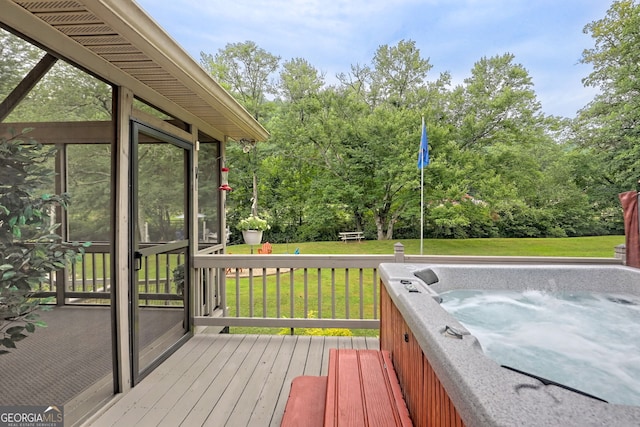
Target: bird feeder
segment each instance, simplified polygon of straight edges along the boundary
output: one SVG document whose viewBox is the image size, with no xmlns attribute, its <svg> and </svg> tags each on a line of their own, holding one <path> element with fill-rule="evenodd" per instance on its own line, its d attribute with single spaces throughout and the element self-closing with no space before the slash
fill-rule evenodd
<svg viewBox="0 0 640 427">
<path fill-rule="evenodd" d="M 224 166 L 221 170 L 221 184 L 219 188 L 219 190 L 224 191 L 232 191 L 232 188 L 229 186 L 228 181 L 228 176 L 229 168 L 225 167 Z"/>
</svg>

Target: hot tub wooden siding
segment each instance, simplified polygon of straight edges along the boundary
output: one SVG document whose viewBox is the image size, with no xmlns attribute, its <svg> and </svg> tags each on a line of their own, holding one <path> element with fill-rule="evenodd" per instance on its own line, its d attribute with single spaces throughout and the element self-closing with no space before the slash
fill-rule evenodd
<svg viewBox="0 0 640 427">
<path fill-rule="evenodd" d="M 402 316 L 389 296 L 384 285 L 381 280 L 380 286 L 381 294 L 380 300 L 381 304 L 380 348 L 389 351 L 414 425 L 418 427 L 429 427 L 433 426 L 448 427 L 461 427 L 465 425 L 420 347 Z"/>
</svg>

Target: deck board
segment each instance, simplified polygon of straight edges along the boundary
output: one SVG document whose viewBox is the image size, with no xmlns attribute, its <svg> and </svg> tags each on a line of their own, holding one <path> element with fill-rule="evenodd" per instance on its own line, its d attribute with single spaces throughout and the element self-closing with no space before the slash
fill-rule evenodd
<svg viewBox="0 0 640 427">
<path fill-rule="evenodd" d="M 337 337 L 326 337 L 324 343 L 323 350 L 321 353 L 322 361 L 321 370 L 320 374 L 326 376 L 328 373 L 328 348 L 339 348 L 339 343 Z M 348 344 L 345 342 L 352 343 L 351 337 L 347 337 L 339 340 L 344 343 L 343 346 Z"/>
<path fill-rule="evenodd" d="M 245 392 L 254 390 L 264 384 L 264 378 L 260 363 L 270 340 L 270 336 L 259 336 L 231 382 L 230 383 L 218 403 L 211 411 L 204 424 L 208 426 L 215 426 L 220 425 L 219 421 L 224 420 L 226 424 L 235 425 L 229 421 L 233 414 L 241 414 L 251 411 L 255 403 L 255 398 L 250 398 L 243 401 L 241 398 Z M 250 387 L 249 383 L 254 377 L 257 381 Z M 233 412 L 237 409 L 242 409 L 242 411 Z M 244 425 L 239 423 L 237 425 Z"/>
<path fill-rule="evenodd" d="M 221 367 L 219 372 L 207 388 L 196 404 L 189 413 L 182 424 L 187 426 L 192 425 L 204 425 L 211 412 L 218 407 L 223 410 L 222 404 L 228 400 L 221 400 L 225 397 L 229 397 L 233 391 L 230 387 L 234 380 L 247 355 L 251 350 L 255 341 L 256 337 L 246 337 L 232 337 L 237 340 L 241 340 L 236 350 L 230 357 Z M 236 395 L 232 397 L 231 403 L 235 404 Z"/>
<path fill-rule="evenodd" d="M 286 372 L 280 381 L 280 391 L 272 413 L 273 417 L 270 423 L 263 424 L 275 427 L 279 426 L 286 404 L 289 393 L 291 382 L 295 377 L 304 373 L 310 357 L 314 358 L 318 355 L 310 353 L 311 343 L 313 341 L 312 337 L 306 336 L 301 336 L 297 337 L 289 337 L 289 339 L 295 339 L 295 346 L 289 360 Z M 318 370 L 310 375 L 320 375 Z M 325 340 L 315 339 L 321 343 Z"/>
<path fill-rule="evenodd" d="M 164 411 L 157 410 L 160 405 L 168 399 L 164 396 L 172 397 L 174 389 L 180 381 L 184 384 L 192 380 L 189 374 L 201 369 L 197 362 L 201 359 L 207 360 L 203 355 L 211 355 L 212 342 L 201 341 L 197 342 L 192 339 L 188 342 L 193 344 L 192 352 L 179 351 L 177 352 L 131 390 L 124 400 L 118 401 L 118 411 L 122 414 L 119 418 L 117 413 L 110 414 L 105 420 L 105 424 L 101 423 L 97 425 L 154 425 L 154 419 Z"/>
<path fill-rule="evenodd" d="M 188 415 L 191 408 L 196 404 L 198 400 L 190 400 L 189 398 L 197 399 L 199 395 L 198 391 L 210 386 L 210 378 L 215 376 L 218 370 L 217 363 L 226 363 L 238 347 L 233 343 L 226 343 L 232 345 L 224 345 L 219 347 L 209 348 L 210 353 L 202 355 L 192 367 L 187 370 L 167 393 L 151 407 L 149 414 L 144 418 L 144 422 L 149 425 L 159 425 L 174 426 L 179 425 Z"/>
<path fill-rule="evenodd" d="M 319 375 L 327 371 L 329 348 L 379 348 L 378 338 L 346 337 L 286 336 L 216 334 L 197 334 L 128 393 L 120 398 L 107 410 L 84 425 L 97 427 L 120 425 L 153 426 L 227 426 L 231 427 L 252 426 L 266 426 L 279 427 L 293 378 L 300 375 Z"/>
<path fill-rule="evenodd" d="M 167 414 L 158 413 L 159 416 L 165 416 L 158 421 L 159 425 L 173 426 L 180 425 L 185 419 L 214 380 L 220 371 L 219 366 L 226 363 L 231 358 L 238 347 L 239 342 L 231 340 L 226 340 L 219 342 L 220 346 L 211 349 L 212 353 L 202 356 L 210 361 L 201 373 L 192 381 L 188 390 L 181 395 L 171 411 Z"/>
<path fill-rule="evenodd" d="M 268 426 L 273 418 L 274 410 L 278 405 L 278 401 L 284 393 L 285 384 L 291 383 L 283 380 L 289 371 L 290 363 L 296 345 L 296 341 L 289 339 L 284 339 L 281 345 L 275 359 L 265 380 L 264 385 L 256 399 L 256 404 L 248 420 L 246 425 L 259 425 Z"/>
<path fill-rule="evenodd" d="M 320 375 L 322 368 L 323 358 L 322 360 L 322 355 L 324 351 L 324 340 L 315 339 L 310 341 L 308 357 L 304 368 L 303 375 Z"/>
</svg>

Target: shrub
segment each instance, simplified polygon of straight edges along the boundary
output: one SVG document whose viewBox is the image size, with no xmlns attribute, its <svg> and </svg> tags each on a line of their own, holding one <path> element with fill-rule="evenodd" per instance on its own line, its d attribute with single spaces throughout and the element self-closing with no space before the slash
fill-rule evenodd
<svg viewBox="0 0 640 427">
<path fill-rule="evenodd" d="M 0 347 L 16 348 L 15 343 L 25 338 L 27 333 L 33 333 L 36 326 L 46 326 L 43 322 L 37 320 L 36 310 L 40 307 L 35 293 L 54 271 L 64 268 L 78 256 L 90 244 L 63 243 L 56 231 L 59 225 L 50 220 L 50 214 L 56 206 L 66 207 L 70 197 L 66 194 L 59 195 L 43 193 L 53 174 L 45 162 L 55 154 L 55 150 L 44 146 L 34 141 L 21 138 L 28 130 L 16 136 L 0 138 Z M 1 355 L 8 350 L 0 350 Z"/>
<path fill-rule="evenodd" d="M 351 330 L 342 328 L 295 328 L 296 335 L 324 336 L 352 336 L 353 334 Z M 290 328 L 284 328 L 280 330 L 279 335 L 290 335 Z M 315 311 L 309 311 L 308 316 L 311 319 L 315 318 Z"/>
</svg>

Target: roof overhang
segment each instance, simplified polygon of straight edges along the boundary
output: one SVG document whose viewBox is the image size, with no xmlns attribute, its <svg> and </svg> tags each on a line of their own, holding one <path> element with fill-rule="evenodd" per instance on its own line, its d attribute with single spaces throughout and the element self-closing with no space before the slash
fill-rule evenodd
<svg viewBox="0 0 640 427">
<path fill-rule="evenodd" d="M 226 137 L 236 140 L 245 139 L 260 141 L 266 140 L 269 134 L 237 101 L 208 74 L 147 14 L 134 1 L 114 0 L 0 0 L 0 22 L 41 45 L 54 55 L 59 56 L 95 74 L 110 83 L 131 89 L 135 95 L 181 120 L 194 125 L 202 131 L 222 141 Z"/>
</svg>

